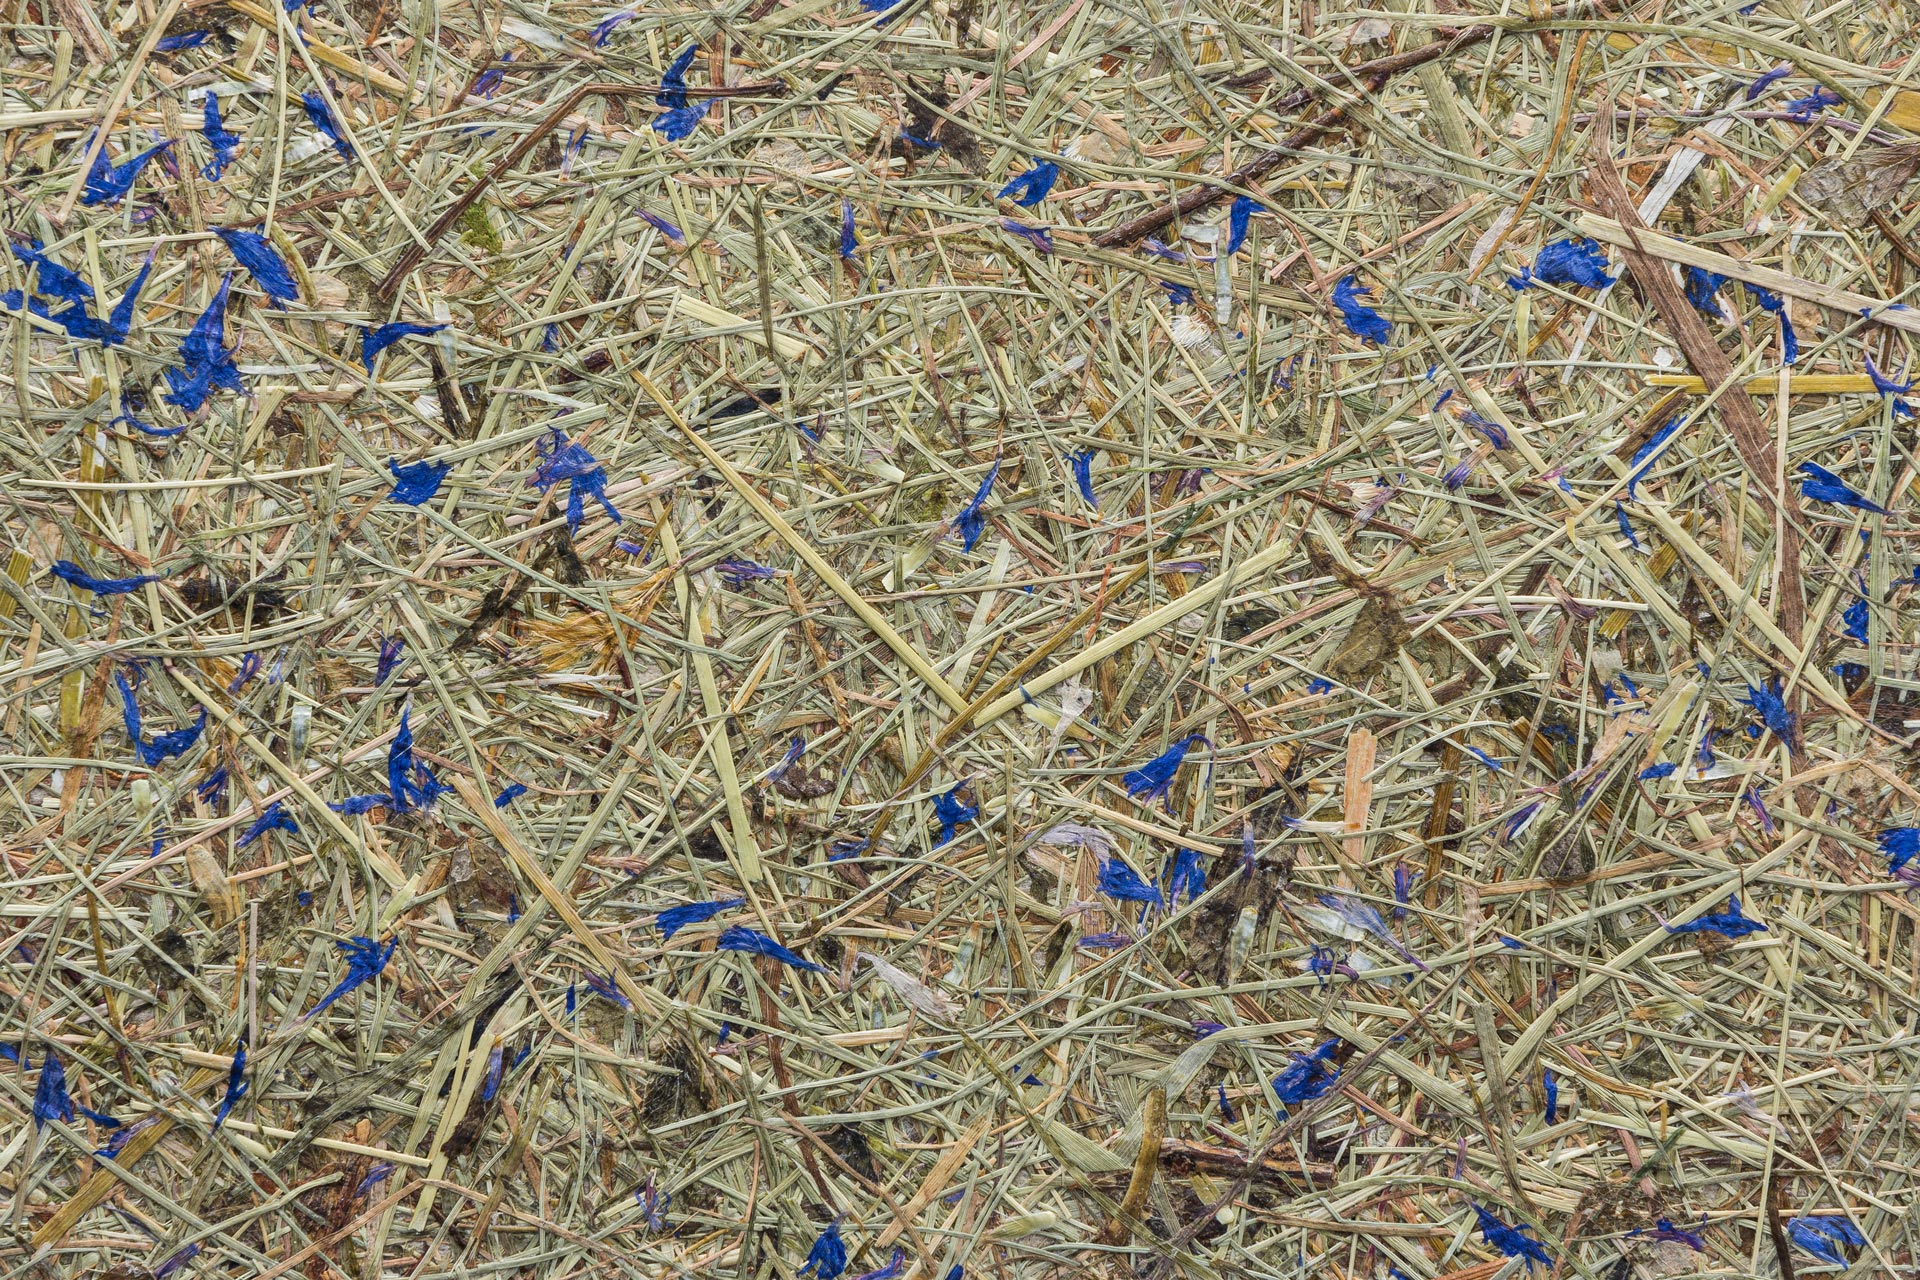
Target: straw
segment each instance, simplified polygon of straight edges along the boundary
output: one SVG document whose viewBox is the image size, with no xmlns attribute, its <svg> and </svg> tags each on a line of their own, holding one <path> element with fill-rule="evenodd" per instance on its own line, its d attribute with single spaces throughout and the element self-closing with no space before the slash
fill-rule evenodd
<svg viewBox="0 0 1920 1280">
<path fill-rule="evenodd" d="M 12 9 L 0 125 L 12 209 L 0 265 L 0 854 L 0 1172 L 9 1274 L 908 1280 L 1229 1277 L 1755 1276 L 1910 1272 L 1920 819 L 1912 509 L 1920 99 L 1905 8 L 1627 0 L 986 5 L 929 0 L 759 0 L 719 7 L 378 3 L 52 4 Z"/>
</svg>

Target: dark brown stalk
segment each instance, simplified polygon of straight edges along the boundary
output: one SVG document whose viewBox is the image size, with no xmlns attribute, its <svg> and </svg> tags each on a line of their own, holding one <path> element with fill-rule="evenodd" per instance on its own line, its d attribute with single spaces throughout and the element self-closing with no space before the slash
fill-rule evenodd
<svg viewBox="0 0 1920 1280">
<path fill-rule="evenodd" d="M 1172 202 L 1099 234 L 1093 242 L 1101 248 L 1121 248 L 1231 196 L 1267 175 L 1313 139 L 1341 122 L 1353 104 L 1349 101 L 1330 108 L 1286 136 L 1280 143 L 1228 175 L 1224 183 L 1194 185 Z M 1477 24 L 1461 30 L 1450 38 L 1354 65 L 1339 72 L 1340 78 L 1370 97 L 1380 91 L 1393 77 L 1491 38 L 1499 29 L 1490 24 Z M 1285 112 L 1303 107 L 1322 94 L 1321 86 L 1307 85 L 1293 89 L 1267 106 L 1268 111 Z M 1580 2 L 1557 5 L 1541 25 L 1548 26 L 1587 6 Z M 1247 87 L 1272 74 L 1268 69 L 1234 80 L 1235 87 Z M 1611 6 L 1603 2 L 1592 7 L 1604 15 Z"/>
</svg>

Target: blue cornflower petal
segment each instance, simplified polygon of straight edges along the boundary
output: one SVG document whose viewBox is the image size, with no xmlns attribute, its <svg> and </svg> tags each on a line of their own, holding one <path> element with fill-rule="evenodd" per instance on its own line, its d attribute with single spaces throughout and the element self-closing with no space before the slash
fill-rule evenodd
<svg viewBox="0 0 1920 1280">
<path fill-rule="evenodd" d="M 1784 106 L 1786 113 L 1799 123 L 1810 123 L 1814 117 L 1828 107 L 1839 105 L 1843 100 L 1838 94 L 1822 86 L 1815 89 L 1813 93 L 1803 97 L 1789 100 Z"/>
<path fill-rule="evenodd" d="M 409 505 L 419 506 L 435 496 L 452 467 L 450 462 L 436 463 L 424 460 L 404 465 L 390 459 L 387 465 L 396 482 L 389 495 L 390 500 Z"/>
<path fill-rule="evenodd" d="M 271 831 L 281 830 L 296 834 L 299 830 L 296 821 L 285 812 L 281 802 L 276 801 L 266 809 L 236 842 L 236 848 L 244 847 L 257 838 Z"/>
<path fill-rule="evenodd" d="M 1188 750 L 1197 742 L 1212 745 L 1203 735 L 1193 734 L 1172 744 L 1159 755 L 1142 766 L 1123 775 L 1122 782 L 1131 797 L 1150 801 L 1166 794 Z"/>
<path fill-rule="evenodd" d="M 775 781 L 785 776 L 799 760 L 806 750 L 806 742 L 803 736 L 795 734 L 791 739 L 783 755 L 782 760 L 766 774 L 767 781 Z"/>
<path fill-rule="evenodd" d="M 630 8 L 621 10 L 616 12 L 592 28 L 590 35 L 590 43 L 594 48 L 604 47 L 616 27 L 638 17 L 639 10 Z"/>
<path fill-rule="evenodd" d="M 387 792 L 363 795 L 351 796 L 342 801 L 329 803 L 329 808 L 348 816 L 360 816 L 378 809 L 395 807 L 392 797 Z"/>
<path fill-rule="evenodd" d="M 570 173 L 574 162 L 582 152 L 591 132 L 589 125 L 582 124 L 570 137 L 562 153 L 561 171 L 563 175 Z"/>
<path fill-rule="evenodd" d="M 284 259 L 263 234 L 245 229 L 231 228 L 211 228 L 212 232 L 225 243 L 237 261 L 250 273 L 261 290 L 277 302 L 297 301 L 298 290 L 290 269 Z"/>
<path fill-rule="evenodd" d="M 1717 297 L 1719 289 L 1727 283 L 1729 277 L 1690 265 L 1685 272 L 1685 296 L 1691 305 L 1710 318 L 1723 319 L 1723 311 Z"/>
<path fill-rule="evenodd" d="M 61 560 L 51 565 L 51 573 L 65 582 L 101 595 L 128 594 L 151 582 L 160 580 L 163 575 L 140 575 L 124 578 L 97 578 L 87 574 L 71 561 Z"/>
<path fill-rule="evenodd" d="M 765 580 L 778 576 L 780 571 L 775 568 L 742 559 L 728 559 L 717 562 L 714 569 L 732 585 L 738 587 L 750 581 Z"/>
<path fill-rule="evenodd" d="M 697 42 L 690 45 L 678 55 L 663 74 L 661 91 L 655 95 L 655 104 L 669 108 L 683 108 L 688 104 L 686 75 L 700 47 Z"/>
<path fill-rule="evenodd" d="M 1676 416 L 1661 427 L 1632 455 L 1629 464 L 1630 473 L 1627 482 L 1627 497 L 1632 500 L 1635 496 L 1635 486 L 1652 466 L 1658 453 L 1686 422 L 1684 416 Z"/>
<path fill-rule="evenodd" d="M 1293 1054 L 1288 1065 L 1272 1082 L 1272 1088 L 1282 1106 L 1296 1106 L 1323 1096 L 1336 1086 L 1340 1074 L 1338 1068 L 1330 1064 L 1341 1043 L 1337 1037 L 1325 1041 L 1306 1054 Z"/>
<path fill-rule="evenodd" d="M 1102 892 L 1117 899 L 1164 905 L 1164 899 L 1159 889 L 1147 883 L 1127 864 L 1119 858 L 1108 858 L 1101 863 L 1099 886 Z"/>
<path fill-rule="evenodd" d="M 390 1176 L 395 1168 L 393 1163 L 384 1161 L 373 1165 L 357 1185 L 354 1192 L 354 1200 L 366 1197 L 376 1185 Z"/>
<path fill-rule="evenodd" d="M 952 789 L 935 797 L 935 815 L 941 826 L 941 837 L 938 843 L 943 845 L 953 839 L 960 824 L 978 818 L 978 808 L 960 801 L 958 794 L 963 784 L 956 784 Z"/>
<path fill-rule="evenodd" d="M 324 97 L 316 91 L 308 91 L 302 94 L 301 101 L 309 120 L 318 131 L 331 141 L 337 153 L 344 158 L 351 159 L 354 154 L 341 126 L 332 113 Z"/>
<path fill-rule="evenodd" d="M 1811 462 L 1802 462 L 1799 467 L 1812 478 L 1801 481 L 1801 494 L 1811 500 L 1852 507 L 1880 514 L 1886 514 L 1885 508 L 1875 504 L 1847 485 L 1835 474 Z"/>
<path fill-rule="evenodd" d="M 492 98 L 497 94 L 504 81 L 505 68 L 500 66 L 490 66 L 474 79 L 472 93 L 483 98 Z M 501 62 L 512 62 L 512 53 L 502 55 Z"/>
<path fill-rule="evenodd" d="M 1070 462 L 1077 487 L 1088 504 L 1098 509 L 1098 503 L 1093 486 L 1092 469 L 1095 453 L 1094 449 L 1086 448 L 1071 455 Z"/>
<path fill-rule="evenodd" d="M 155 736 L 150 742 L 144 739 L 140 714 L 134 693 L 124 676 L 116 673 L 114 678 L 122 699 L 123 719 L 128 735 L 143 763 L 150 768 L 156 767 L 165 759 L 183 754 L 197 741 L 205 729 L 208 714 L 203 706 L 195 724 L 172 732 Z"/>
<path fill-rule="evenodd" d="M 1744 101 L 1751 102 L 1757 100 L 1771 85 L 1791 74 L 1795 67 L 1790 63 L 1782 63 L 1756 77 L 1748 86 L 1744 95 Z"/>
<path fill-rule="evenodd" d="M 1766 929 L 1766 925 L 1745 916 L 1742 912 L 1737 896 L 1729 896 L 1727 911 L 1720 913 L 1709 913 L 1679 926 L 1667 925 L 1666 929 L 1669 934 L 1685 934 L 1705 932 L 1713 932 L 1735 939 Z"/>
<path fill-rule="evenodd" d="M 75 335 L 95 338 L 106 346 L 122 345 L 129 335 L 137 300 L 152 270 L 154 256 L 150 251 L 132 283 L 117 303 L 104 323 L 95 322 L 87 333 Z M 150 434 L 178 434 L 177 431 L 163 432 L 135 423 Z M 123 391 L 123 410 L 125 403 L 125 395 Z"/>
<path fill-rule="evenodd" d="M 53 1118 L 69 1124 L 75 1121 L 75 1107 L 68 1093 L 64 1066 L 56 1055 L 50 1050 L 44 1055 L 32 1105 L 32 1115 L 35 1128 L 39 1128 Z"/>
<path fill-rule="evenodd" d="M 1642 549 L 1621 502 L 1616 501 L 1616 516 L 1618 527 L 1622 535 L 1636 552 Z"/>
<path fill-rule="evenodd" d="M 247 1059 L 245 1035 L 240 1038 L 230 1065 L 227 1083 L 222 1100 L 217 1110 L 212 1128 L 217 1132 L 236 1105 L 248 1091 L 250 1086 L 245 1077 Z"/>
<path fill-rule="evenodd" d="M 213 159 L 202 168 L 202 174 L 209 182 L 219 182 L 226 168 L 237 158 L 239 136 L 225 129 L 220 112 L 217 95 L 210 91 L 206 96 L 203 109 L 203 138 L 213 153 Z"/>
<path fill-rule="evenodd" d="M 667 141 L 674 142 L 683 140 L 691 134 L 713 105 L 713 99 L 709 98 L 670 109 L 654 119 L 651 127 Z"/>
<path fill-rule="evenodd" d="M 383 350 L 408 337 L 432 335 L 448 328 L 446 324 L 425 324 L 413 322 L 393 322 L 370 329 L 363 326 L 361 330 L 361 351 L 363 362 L 370 376 L 374 372 L 374 360 Z"/>
<path fill-rule="evenodd" d="M 1033 167 L 1010 180 L 997 194 L 997 199 L 1010 199 L 1020 206 L 1030 208 L 1038 204 L 1048 195 L 1059 175 L 1059 169 L 1057 164 L 1035 158 Z"/>
<path fill-rule="evenodd" d="M 1170 862 L 1167 878 L 1168 882 L 1167 895 L 1169 903 L 1177 903 L 1183 893 L 1193 902 L 1206 892 L 1207 876 L 1199 852 L 1184 847 L 1177 850 Z"/>
<path fill-rule="evenodd" d="M 224 799 L 230 779 L 227 767 L 222 765 L 217 767 L 195 786 L 195 796 L 210 807 L 218 807 Z"/>
<path fill-rule="evenodd" d="M 46 303 L 35 297 L 29 297 L 21 289 L 11 289 L 0 293 L 0 305 L 10 311 L 19 311 L 24 310 L 43 319 L 52 319 L 52 315 Z"/>
<path fill-rule="evenodd" d="M 384 946 L 372 938 L 364 935 L 356 935 L 346 940 L 336 940 L 334 946 L 347 955 L 347 972 L 335 987 L 301 1018 L 309 1020 L 352 991 L 376 978 L 383 972 L 397 944 L 397 936 L 388 940 Z"/>
<path fill-rule="evenodd" d="M 768 936 L 743 926 L 733 925 L 724 930 L 716 946 L 721 950 L 746 953 L 776 960 L 785 965 L 817 973 L 827 973 L 826 968 L 805 959 Z"/>
<path fill-rule="evenodd" d="M 167 140 L 147 149 L 116 166 L 108 166 L 103 148 L 95 157 L 92 169 L 86 177 L 81 203 L 88 207 L 116 203 L 126 195 L 142 170 L 157 156 L 172 146 L 174 142 Z"/>
<path fill-rule="evenodd" d="M 1551 1069 L 1542 1067 L 1542 1082 L 1545 1099 L 1545 1122 L 1550 1125 L 1557 1123 L 1558 1111 L 1558 1086 Z"/>
<path fill-rule="evenodd" d="M 812 1280 L 834 1280 L 846 1270 L 847 1252 L 836 1221 L 828 1226 L 816 1240 L 799 1274 L 804 1276 L 811 1273 Z"/>
<path fill-rule="evenodd" d="M 1656 1228 L 1649 1230 L 1637 1229 L 1629 1235 L 1645 1235 L 1649 1240 L 1667 1242 L 1683 1243 L 1696 1251 L 1704 1252 L 1706 1247 L 1705 1242 L 1700 1234 L 1675 1227 L 1669 1219 L 1663 1218 L 1657 1220 Z M 1704 1228 L 1705 1219 L 1703 1214 L 1702 1224 Z"/>
<path fill-rule="evenodd" d="M 142 762 L 150 768 L 157 767 L 164 759 L 182 755 L 196 743 L 203 734 L 207 721 L 207 711 L 203 706 L 195 723 L 180 729 L 154 736 L 150 741 L 135 744 Z"/>
<path fill-rule="evenodd" d="M 687 242 L 685 236 L 679 227 L 664 218 L 645 210 L 638 210 L 640 216 L 662 234 L 675 243 L 683 245 Z"/>
<path fill-rule="evenodd" d="M 1915 382 L 1910 376 L 1904 383 L 1884 374 L 1874 363 L 1870 355 L 1866 355 L 1864 359 L 1866 370 L 1877 393 L 1890 400 L 1895 419 L 1915 416 L 1915 411 L 1910 405 L 1897 397 L 1911 391 Z"/>
<path fill-rule="evenodd" d="M 1348 895 L 1329 892 L 1318 894 L 1318 904 L 1338 915 L 1346 922 L 1371 934 L 1418 968 L 1424 970 L 1428 967 L 1409 951 L 1388 928 L 1378 912 L 1370 904 Z"/>
<path fill-rule="evenodd" d="M 1880 371 L 1874 363 L 1870 354 L 1865 354 L 1864 359 L 1866 368 L 1875 391 L 1883 396 L 1903 394 L 1912 390 L 1914 384 L 1912 379 L 1902 382 L 1897 382 Z"/>
<path fill-rule="evenodd" d="M 174 52 L 204 45 L 213 38 L 214 32 L 206 30 L 199 30 L 180 33 L 163 37 L 154 46 L 156 52 Z"/>
<path fill-rule="evenodd" d="M 389 748 L 387 765 L 391 806 L 398 812 L 431 806 L 439 794 L 450 789 L 439 782 L 427 765 L 414 759 L 409 707 L 404 709 L 397 733 Z"/>
<path fill-rule="evenodd" d="M 1332 299 L 1349 331 L 1364 340 L 1370 340 L 1383 347 L 1390 343 L 1392 331 L 1391 324 L 1375 310 L 1361 300 L 1371 295 L 1371 289 L 1359 285 L 1355 275 L 1349 274 L 1338 282 L 1333 290 Z"/>
<path fill-rule="evenodd" d="M 557 428 L 537 448 L 542 460 L 528 484 L 546 491 L 563 479 L 569 481 L 567 516 L 570 533 L 576 533 L 584 517 L 584 498 L 591 495 L 598 501 L 609 518 L 618 524 L 623 519 L 604 494 L 608 479 L 604 469 L 584 446 L 569 441 Z"/>
<path fill-rule="evenodd" d="M 1528 288 L 1534 280 L 1554 285 L 1600 289 L 1611 285 L 1616 277 L 1606 274 L 1607 254 L 1593 239 L 1583 238 L 1551 242 L 1540 249 L 1532 266 L 1520 276 L 1508 279 L 1509 286 L 1518 289 Z"/>
<path fill-rule="evenodd" d="M 409 809 L 416 792 L 411 780 L 415 765 L 412 751 L 414 739 L 410 727 L 410 706 L 403 708 L 402 716 L 394 738 L 390 743 L 387 760 L 389 791 L 393 807 L 403 812 Z"/>
<path fill-rule="evenodd" d="M 1393 895 L 1397 905 L 1393 913 L 1396 919 L 1404 918 L 1407 913 L 1413 881 L 1421 874 L 1409 867 L 1403 862 L 1397 862 L 1393 868 L 1392 877 Z"/>
<path fill-rule="evenodd" d="M 737 897 L 703 902 L 690 903 L 664 910 L 656 914 L 655 923 L 664 938 L 671 939 L 678 930 L 692 924 L 704 923 L 720 913 L 745 904 L 745 898 Z"/>
<path fill-rule="evenodd" d="M 527 793 L 529 789 L 526 784 L 512 783 L 500 791 L 494 799 L 493 804 L 495 808 L 503 808 Z"/>
<path fill-rule="evenodd" d="M 1552 1260 L 1541 1243 L 1524 1234 L 1534 1229 L 1526 1223 L 1509 1226 L 1480 1206 L 1474 1206 L 1483 1240 L 1506 1256 L 1525 1258 L 1529 1274 L 1536 1261 L 1551 1267 Z"/>
<path fill-rule="evenodd" d="M 1762 310 L 1775 314 L 1779 322 L 1781 338 L 1783 364 L 1792 365 L 1797 362 L 1798 348 L 1797 335 L 1792 325 L 1784 300 L 1777 294 L 1748 282 L 1744 287 Z"/>
<path fill-rule="evenodd" d="M 839 253 L 843 260 L 852 261 L 858 244 L 855 234 L 855 223 L 853 207 L 850 199 L 843 198 L 839 236 Z"/>
<path fill-rule="evenodd" d="M 1051 254 L 1054 248 L 1051 235 L 1046 228 L 1032 226 L 1009 219 L 1002 219 L 1000 224 L 1003 229 L 1025 239 L 1038 251 L 1045 254 Z"/>
<path fill-rule="evenodd" d="M 905 1272 L 906 1260 L 903 1248 L 896 1245 L 890 1261 L 882 1267 L 859 1275 L 855 1280 L 895 1280 Z"/>
<path fill-rule="evenodd" d="M 1251 197 L 1239 196 L 1234 199 L 1229 209 L 1229 236 L 1226 251 L 1228 256 L 1236 255 L 1248 236 L 1251 215 L 1257 211 L 1262 211 L 1263 207 Z"/>
<path fill-rule="evenodd" d="M 1782 694 L 1780 682 L 1776 676 L 1763 687 L 1748 686 L 1746 702 L 1760 713 L 1768 729 L 1791 748 L 1796 745 L 1796 717 L 1788 707 Z"/>
<path fill-rule="evenodd" d="M 94 297 L 94 290 L 81 276 L 43 254 L 42 241 L 31 238 L 24 246 L 15 242 L 8 246 L 16 258 L 35 269 L 32 292 L 75 305 L 82 305 Z"/>
<path fill-rule="evenodd" d="M 244 386 L 224 341 L 224 325 L 232 275 L 225 274 L 213 298 L 179 345 L 181 368 L 167 368 L 164 373 L 172 390 L 164 399 L 191 412 L 200 408 L 215 387 L 244 392 Z"/>
<path fill-rule="evenodd" d="M 1464 409 L 1459 412 L 1459 416 L 1462 421 L 1482 433 L 1495 450 L 1504 450 L 1510 447 L 1510 438 L 1505 428 L 1473 411 Z"/>
<path fill-rule="evenodd" d="M 1876 841 L 1882 854 L 1889 858 L 1889 872 L 1897 873 L 1911 860 L 1920 854 L 1920 828 L 1912 827 L 1885 829 L 1877 834 Z"/>
<path fill-rule="evenodd" d="M 586 972 L 583 976 L 592 991 L 627 1011 L 632 1011 L 632 1001 L 620 991 L 611 976 L 604 976 L 591 972 Z"/>
<path fill-rule="evenodd" d="M 985 529 L 985 517 L 980 509 L 992 490 L 1001 461 L 997 457 L 972 500 L 964 506 L 954 519 L 955 527 L 962 533 L 964 550 L 970 552 Z"/>
<path fill-rule="evenodd" d="M 1854 601 L 1843 613 L 1843 622 L 1845 634 L 1864 645 L 1869 643 L 1868 627 L 1869 617 L 1869 607 L 1866 599 L 1862 598 Z"/>
<path fill-rule="evenodd" d="M 397 632 L 391 636 L 383 637 L 377 655 L 376 678 L 376 686 L 384 685 L 388 679 L 400 664 L 405 646 L 404 636 Z"/>
<path fill-rule="evenodd" d="M 1844 1267 L 1850 1264 L 1839 1250 L 1840 1246 L 1863 1247 L 1867 1241 L 1846 1217 L 1835 1215 L 1807 1215 L 1789 1220 L 1787 1231 L 1794 1242 L 1821 1261 Z"/>
<path fill-rule="evenodd" d="M 1504 828 L 1502 838 L 1503 843 L 1511 843 L 1526 826 L 1537 814 L 1543 806 L 1544 801 L 1534 801 L 1517 810 L 1509 819 Z"/>
<path fill-rule="evenodd" d="M 152 1280 L 167 1280 L 201 1253 L 203 1247 L 197 1242 L 193 1242 L 176 1251 L 154 1268 L 151 1274 Z"/>
<path fill-rule="evenodd" d="M 1327 985 L 1327 979 L 1339 971 L 1354 973 L 1353 965 L 1344 965 L 1334 958 L 1331 946 L 1316 946 L 1308 957 L 1308 971 L 1321 982 L 1321 986 Z"/>
</svg>

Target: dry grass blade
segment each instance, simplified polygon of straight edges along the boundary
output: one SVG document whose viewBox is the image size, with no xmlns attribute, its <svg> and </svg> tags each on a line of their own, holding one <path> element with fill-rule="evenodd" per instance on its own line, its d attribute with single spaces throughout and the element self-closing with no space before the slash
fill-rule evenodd
<svg viewBox="0 0 1920 1280">
<path fill-rule="evenodd" d="M 26 1 L 7 10 L 0 125 L 10 209 L 0 261 L 0 959 L 0 1256 L 17 1276 L 835 1280 L 1769 1276 L 1912 1272 L 1913 1046 L 1920 1006 L 1915 357 L 1920 103 L 1912 6 L 1626 0 L 985 5 L 974 0 L 750 0 L 734 5 Z"/>
</svg>

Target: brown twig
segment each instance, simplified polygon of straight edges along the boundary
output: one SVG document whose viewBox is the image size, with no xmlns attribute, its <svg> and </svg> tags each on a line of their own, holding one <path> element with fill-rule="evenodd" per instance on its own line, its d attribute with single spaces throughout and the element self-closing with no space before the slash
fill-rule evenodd
<svg viewBox="0 0 1920 1280">
<path fill-rule="evenodd" d="M 1234 195 L 1236 190 L 1256 184 L 1312 140 L 1341 122 L 1355 102 L 1347 101 L 1328 109 L 1228 175 L 1223 182 L 1199 184 L 1188 188 L 1171 203 L 1096 235 L 1093 243 L 1106 249 L 1125 247 L 1171 224 Z M 1373 97 L 1394 77 L 1490 39 L 1500 29 L 1490 24 L 1476 24 L 1462 29 L 1452 37 L 1338 70 L 1338 80 L 1355 92 L 1355 101 Z M 1306 85 L 1293 89 L 1262 109 L 1280 114 L 1301 108 L 1326 92 L 1322 85 Z M 1547 25 L 1589 6 L 1584 0 L 1572 0 L 1551 10 Z M 1603 0 L 1592 5 L 1595 12 L 1604 14 L 1611 6 Z M 1272 72 L 1264 71 L 1241 85 L 1255 84 Z"/>
<path fill-rule="evenodd" d="M 574 88 L 548 115 L 532 128 L 482 177 L 469 186 L 422 234 L 428 245 L 436 244 L 486 190 L 519 162 L 535 145 L 572 112 L 579 103 L 589 96 L 632 97 L 649 93 L 645 88 L 606 82 L 592 82 Z M 409 244 L 377 286 L 375 292 L 384 301 L 391 301 L 407 276 L 421 264 L 428 250 L 418 242 Z"/>
</svg>

